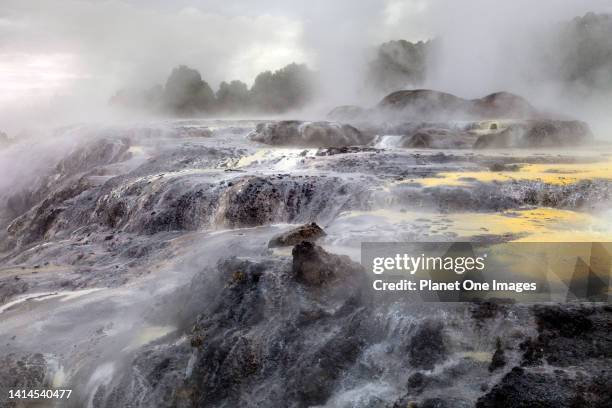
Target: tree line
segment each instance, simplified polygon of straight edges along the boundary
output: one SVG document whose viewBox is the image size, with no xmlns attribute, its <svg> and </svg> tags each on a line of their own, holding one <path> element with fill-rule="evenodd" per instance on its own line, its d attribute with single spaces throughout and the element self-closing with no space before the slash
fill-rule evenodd
<svg viewBox="0 0 612 408">
<path fill-rule="evenodd" d="M 244 112 L 281 113 L 304 106 L 312 97 L 314 85 L 314 73 L 304 64 L 292 63 L 276 71 L 266 71 L 259 74 L 250 89 L 243 81 L 222 82 L 216 93 L 195 69 L 182 65 L 173 69 L 164 86 L 160 85 L 144 90 L 126 88 L 119 91 L 111 98 L 111 104 L 128 108 L 186 116 L 204 113 L 223 113 Z"/>
</svg>

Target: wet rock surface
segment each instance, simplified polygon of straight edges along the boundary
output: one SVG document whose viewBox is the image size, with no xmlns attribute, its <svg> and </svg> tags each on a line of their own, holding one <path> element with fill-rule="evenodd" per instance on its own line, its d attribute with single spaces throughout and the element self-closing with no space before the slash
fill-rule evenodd
<svg viewBox="0 0 612 408">
<path fill-rule="evenodd" d="M 557 183 L 544 179 L 462 179 L 460 183 L 426 184 L 456 173 L 519 175 L 532 164 L 583 167 L 608 161 L 605 151 L 552 153 L 476 151 L 428 151 L 394 145 L 371 128 L 358 133 L 336 124 L 317 124 L 305 131 L 302 121 L 277 127 L 283 148 L 249 140 L 248 133 L 257 131 L 258 122 L 200 122 L 196 120 L 153 126 L 103 129 L 66 148 L 44 172 L 9 191 L 0 191 L 0 222 L 4 230 L 0 255 L 0 352 L 0 390 L 23 384 L 36 389 L 52 383 L 74 388 L 73 406 L 246 407 L 415 407 L 529 406 L 539 399 L 549 406 L 609 406 L 610 309 L 602 306 L 541 305 L 534 307 L 501 301 L 476 304 L 415 304 L 397 296 L 379 296 L 371 291 L 371 276 L 355 261 L 359 243 L 371 240 L 458 239 L 498 243 L 530 235 L 526 232 L 453 229 L 463 214 L 488 217 L 503 213 L 508 220 L 520 218 L 525 210 L 543 207 L 595 217 L 611 200 L 610 181 L 604 177 Z M 435 122 L 402 122 L 377 127 L 398 142 L 423 129 L 431 134 L 429 147 L 459 133 L 504 132 L 502 124 L 493 130 L 488 122 L 472 128 Z M 495 104 L 517 103 L 517 112 L 525 108 L 520 99 L 494 97 L 478 109 L 498 109 Z M 284 141 L 299 139 L 295 148 Z"/>
</svg>

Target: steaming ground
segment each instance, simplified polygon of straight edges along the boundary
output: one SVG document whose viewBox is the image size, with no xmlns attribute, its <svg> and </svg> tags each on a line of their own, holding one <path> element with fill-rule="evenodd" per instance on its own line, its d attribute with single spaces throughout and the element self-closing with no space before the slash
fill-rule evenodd
<svg viewBox="0 0 612 408">
<path fill-rule="evenodd" d="M 37 173 L 3 186 L 1 215 L 4 230 L 0 268 L 0 392 L 6 397 L 8 388 L 73 388 L 72 399 L 42 406 L 178 406 L 399 407 L 414 402 L 424 407 L 512 406 L 510 402 L 544 400 L 552 406 L 564 406 L 582 386 L 603 397 L 586 406 L 606 406 L 599 381 L 610 378 L 610 308 L 533 308 L 519 305 L 415 305 L 395 299 L 373 299 L 358 274 L 345 277 L 346 286 L 310 285 L 291 275 L 291 247 L 268 249 L 269 239 L 300 224 L 316 221 L 328 234 L 317 242 L 330 254 L 345 254 L 357 261 L 361 241 L 456 241 L 463 240 L 608 241 L 611 233 L 610 214 L 612 149 L 603 145 L 565 150 L 423 150 L 398 147 L 394 136 L 383 135 L 364 148 L 301 148 L 265 146 L 247 138 L 257 121 L 162 121 L 130 126 L 81 126 L 60 131 L 58 144 Z M 17 144 L 0 153 L 18 165 L 31 161 L 29 149 Z M 520 382 L 547 384 L 547 389 L 525 388 L 522 397 L 502 390 Z M 589 325 L 588 334 L 578 336 L 567 326 Z M 350 260 L 342 257 L 340 270 L 354 270 Z M 505 364 L 496 367 L 493 362 L 501 349 Z M 559 345 L 550 334 L 559 332 L 566 341 Z"/>
</svg>

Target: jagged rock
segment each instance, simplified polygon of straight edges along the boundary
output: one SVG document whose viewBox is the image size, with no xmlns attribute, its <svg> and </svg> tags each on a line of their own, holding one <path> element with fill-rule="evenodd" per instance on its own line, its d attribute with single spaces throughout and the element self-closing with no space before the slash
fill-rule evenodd
<svg viewBox="0 0 612 408">
<path fill-rule="evenodd" d="M 261 123 L 257 125 L 256 130 L 250 134 L 250 138 L 255 141 L 271 145 L 280 146 L 321 147 L 338 147 L 360 145 L 365 145 L 371 142 L 373 138 L 364 134 L 357 129 L 349 125 L 332 122 L 312 122 L 290 121 L 281 121 L 277 122 Z"/>
<path fill-rule="evenodd" d="M 44 238 L 62 228 L 64 224 L 61 214 L 69 207 L 64 203 L 85 191 L 91 186 L 83 177 L 73 183 L 48 195 L 44 200 L 25 214 L 17 218 L 8 226 L 7 231 L 9 235 L 14 238 L 14 242 L 22 245 L 31 243 Z"/>
<path fill-rule="evenodd" d="M 128 150 L 131 144 L 129 138 L 102 138 L 78 148 L 58 163 L 55 170 L 61 176 L 71 176 L 84 171 L 90 170 L 97 166 L 107 165 L 112 163 L 116 163 L 129 158 L 130 154 Z"/>
<path fill-rule="evenodd" d="M 595 308 L 581 307 L 539 306 L 534 308 L 534 312 L 538 326 L 538 337 L 527 341 L 522 346 L 524 353 L 524 364 L 531 365 L 541 364 L 544 358 L 548 364 L 553 364 L 562 367 L 579 364 L 589 359 L 612 359 L 612 334 L 609 329 L 612 322 L 612 311 L 605 308 Z"/>
<path fill-rule="evenodd" d="M 313 222 L 313 223 L 303 225 L 272 238 L 268 243 L 268 247 L 273 248 L 271 247 L 293 246 L 298 244 L 303 241 L 313 242 L 326 235 L 322 228 Z"/>
<path fill-rule="evenodd" d="M 474 145 L 475 149 L 490 148 L 526 148 L 549 147 L 559 147 L 576 146 L 584 144 L 592 140 L 593 136 L 589 127 L 585 122 L 577 121 L 537 120 L 534 120 L 521 123 L 510 124 L 507 128 L 498 133 L 487 134 L 480 136 Z"/>
<path fill-rule="evenodd" d="M 427 386 L 430 381 L 429 377 L 421 372 L 416 372 L 409 377 L 407 383 L 407 388 L 414 392 L 418 393 L 422 392 L 425 387 Z"/>
<path fill-rule="evenodd" d="M 435 365 L 447 358 L 448 352 L 445 342 L 444 326 L 441 321 L 433 320 L 425 320 L 420 324 L 412 338 L 409 347 L 409 352 L 410 364 L 414 367 L 428 370 L 433 369 Z"/>
<path fill-rule="evenodd" d="M 339 278 L 358 273 L 362 271 L 361 265 L 353 263 L 347 256 L 336 255 L 327 252 L 320 247 L 308 241 L 304 241 L 294 247 L 292 251 L 293 260 L 292 273 L 298 281 L 311 286 L 319 286 L 333 281 Z"/>
<path fill-rule="evenodd" d="M 496 349 L 492 357 L 492 360 L 489 366 L 489 371 L 494 371 L 506 365 L 506 360 L 503 349 L 501 339 L 497 337 L 496 342 Z"/>
<path fill-rule="evenodd" d="M 246 400 L 258 406 L 281 406 L 292 403 L 299 407 L 324 404 L 335 390 L 344 372 L 354 365 L 368 340 L 368 316 L 349 290 L 342 290 L 323 298 L 315 291 L 304 291 L 302 285 L 296 285 L 290 272 L 291 268 L 287 261 L 274 258 L 256 262 L 247 259 L 229 258 L 218 263 L 219 283 L 210 280 L 215 268 L 208 268 L 199 275 L 201 280 L 191 284 L 201 289 L 188 304 L 195 302 L 202 312 L 195 324 L 191 338 L 204 340 L 204 345 L 198 348 L 196 361 L 193 367 L 193 376 L 182 384 L 193 388 L 193 406 L 243 406 Z M 169 365 L 168 370 L 159 374 L 167 378 L 175 365 Z M 272 376 L 281 380 L 267 382 Z M 310 296 L 318 298 L 317 303 L 310 300 Z M 264 381 L 268 386 L 260 388 Z"/>
<path fill-rule="evenodd" d="M 559 370 L 552 372 L 533 372 L 516 366 L 503 378 L 501 382 L 493 387 L 489 392 L 477 400 L 476 408 L 524 408 L 539 407 L 543 408 L 608 407 L 612 402 L 612 388 L 608 387 L 612 379 L 612 370 L 606 370 L 593 377 L 583 376 L 574 377 L 566 372 Z"/>
<path fill-rule="evenodd" d="M 252 226 L 263 225 L 275 222 L 304 222 L 310 220 L 323 220 L 322 215 L 331 215 L 346 205 L 352 203 L 338 200 L 346 195 L 346 190 L 350 184 L 338 178 L 321 176 L 305 176 L 300 177 L 265 178 L 261 177 L 246 177 L 235 180 L 230 187 L 222 194 L 217 215 L 218 222 L 228 224 L 232 226 Z M 356 185 L 352 190 L 358 193 L 360 189 Z"/>
</svg>

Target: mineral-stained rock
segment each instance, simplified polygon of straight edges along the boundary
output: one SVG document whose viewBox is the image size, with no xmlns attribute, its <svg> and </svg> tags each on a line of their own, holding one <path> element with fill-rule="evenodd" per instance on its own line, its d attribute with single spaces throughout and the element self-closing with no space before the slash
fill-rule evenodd
<svg viewBox="0 0 612 408">
<path fill-rule="evenodd" d="M 268 247 L 272 247 L 293 246 L 298 244 L 303 241 L 313 242 L 325 235 L 324 230 L 314 222 L 312 223 L 303 225 L 274 237 L 268 242 Z"/>
<path fill-rule="evenodd" d="M 523 148 L 546 147 L 557 147 L 578 146 L 592 140 L 593 136 L 589 127 L 586 123 L 579 121 L 570 121 L 546 120 L 542 119 L 510 124 L 507 128 L 498 133 L 493 133 L 480 136 L 474 145 L 474 148 Z"/>
<path fill-rule="evenodd" d="M 366 145 L 372 141 L 374 137 L 364 134 L 352 126 L 333 122 L 312 122 L 290 121 L 278 121 L 258 124 L 255 131 L 250 134 L 250 138 L 255 141 L 271 145 L 280 146 L 321 147 L 338 147 L 360 145 Z"/>
<path fill-rule="evenodd" d="M 330 215 L 350 202 L 342 201 L 347 184 L 342 179 L 331 177 L 306 176 L 304 177 L 286 177 L 278 178 L 246 177 L 235 180 L 230 188 L 223 193 L 217 216 L 220 223 L 226 223 L 232 226 L 251 226 L 264 225 L 273 222 L 304 222 L 310 220 L 320 220 L 322 213 Z M 359 191 L 355 187 L 354 192 Z"/>
</svg>

